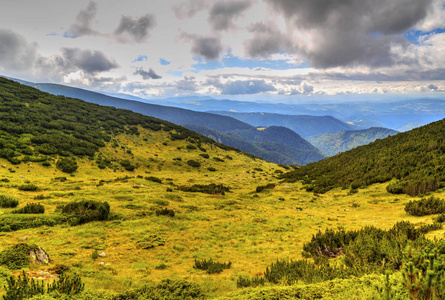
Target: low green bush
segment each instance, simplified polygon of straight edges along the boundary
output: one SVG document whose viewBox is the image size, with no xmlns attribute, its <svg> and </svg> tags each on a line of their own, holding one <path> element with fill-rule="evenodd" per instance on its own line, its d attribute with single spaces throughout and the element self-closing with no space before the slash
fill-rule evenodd
<svg viewBox="0 0 445 300">
<path fill-rule="evenodd" d="M 207 159 L 210 157 L 208 154 L 204 153 L 198 155 L 202 157 L 204 158 Z"/>
<path fill-rule="evenodd" d="M 198 269 L 204 270 L 209 274 L 220 273 L 225 269 L 229 269 L 231 266 L 231 262 L 225 263 L 216 262 L 211 259 L 207 260 L 206 259 L 198 260 L 195 259 L 195 262 L 193 268 Z"/>
<path fill-rule="evenodd" d="M 189 160 L 188 159 L 187 164 L 192 167 L 198 168 L 202 165 L 200 163 L 194 160 Z"/>
<path fill-rule="evenodd" d="M 265 279 L 266 278 L 257 276 L 252 278 L 251 278 L 247 276 L 239 276 L 237 280 L 237 286 L 238 288 L 251 287 L 256 287 L 262 285 L 264 285 L 265 281 Z"/>
<path fill-rule="evenodd" d="M 417 200 L 411 201 L 405 205 L 405 211 L 409 214 L 416 216 L 421 216 L 435 214 L 445 213 L 445 200 L 432 196 L 428 198 L 422 198 L 421 200 Z"/>
<path fill-rule="evenodd" d="M 66 222 L 66 217 L 60 215 L 54 214 L 50 215 L 34 214 L 5 214 L 0 216 L 0 232 L 7 232 L 20 230 L 22 229 L 35 228 L 43 226 L 54 226 Z"/>
<path fill-rule="evenodd" d="M 76 159 L 73 157 L 63 157 L 57 161 L 56 166 L 59 169 L 63 172 L 68 173 L 72 173 L 74 172 L 78 169 L 78 165 Z"/>
<path fill-rule="evenodd" d="M 18 189 L 22 191 L 36 191 L 38 190 L 38 186 L 37 186 L 33 184 L 24 184 L 26 185 L 22 185 L 18 186 Z"/>
<path fill-rule="evenodd" d="M 154 182 L 158 183 L 162 183 L 162 180 L 159 178 L 152 176 L 147 176 L 149 177 L 145 177 L 144 179 Z"/>
<path fill-rule="evenodd" d="M 197 192 L 210 194 L 217 195 L 225 195 L 225 192 L 230 192 L 230 188 L 221 184 L 216 184 L 212 183 L 208 185 L 202 185 L 196 184 L 190 187 L 184 186 L 178 186 L 177 188 L 182 191 L 189 192 Z"/>
<path fill-rule="evenodd" d="M 269 183 L 271 184 L 267 184 L 266 186 L 258 186 L 256 189 L 256 193 L 259 193 L 267 189 L 271 189 L 275 188 L 275 184 Z"/>
<path fill-rule="evenodd" d="M 30 203 L 26 205 L 26 206 L 16 210 L 15 210 L 10 213 L 17 214 L 43 214 L 45 211 L 45 209 L 43 205 L 38 203 Z"/>
<path fill-rule="evenodd" d="M 82 224 L 93 221 L 100 221 L 107 220 L 110 212 L 110 205 L 106 202 L 101 202 L 93 200 L 83 200 L 76 202 L 71 202 L 65 205 L 62 209 L 62 213 L 67 216 L 69 223 L 73 226 Z"/>
<path fill-rule="evenodd" d="M 171 209 L 163 208 L 165 209 L 156 210 L 156 215 L 158 216 L 165 215 L 170 217 L 174 217 L 175 215 L 174 211 Z"/>
<path fill-rule="evenodd" d="M 137 300 L 141 299 L 162 300 L 180 300 L 203 299 L 205 298 L 205 294 L 199 285 L 182 280 L 173 280 L 167 279 L 157 283 L 152 283 L 148 284 L 141 288 L 127 291 L 117 295 L 112 298 L 114 300 Z"/>
<path fill-rule="evenodd" d="M 3 195 L 0 195 L 0 207 L 3 208 L 13 208 L 17 207 L 19 203 L 18 200 L 14 199 L 14 198 Z"/>
<path fill-rule="evenodd" d="M 20 269 L 25 267 L 30 264 L 30 251 L 39 249 L 36 245 L 31 245 L 24 243 L 18 243 L 0 252 L 0 264 L 10 269 Z"/>
</svg>

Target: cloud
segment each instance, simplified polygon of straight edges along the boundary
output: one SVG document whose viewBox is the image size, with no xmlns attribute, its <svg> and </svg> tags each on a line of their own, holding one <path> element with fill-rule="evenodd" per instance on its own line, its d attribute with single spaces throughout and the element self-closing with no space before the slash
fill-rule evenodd
<svg viewBox="0 0 445 300">
<path fill-rule="evenodd" d="M 7 69 L 13 71 L 22 71 L 30 69 L 37 58 L 37 45 L 28 43 L 24 37 L 10 30 L 6 29 L 0 29 L 0 68 Z"/>
<path fill-rule="evenodd" d="M 141 68 L 139 68 L 132 74 L 135 75 L 141 75 L 144 80 L 153 79 L 159 79 L 163 77 L 157 74 L 156 74 L 154 70 L 150 68 L 149 71 L 145 71 Z"/>
<path fill-rule="evenodd" d="M 108 71 L 112 69 L 118 68 L 119 66 L 114 59 L 106 57 L 104 53 L 100 51 L 84 50 L 77 48 L 61 48 L 63 58 L 72 66 L 78 68 L 87 73 L 91 74 L 95 74 L 99 72 Z"/>
<path fill-rule="evenodd" d="M 209 1 L 201 0 L 189 0 L 173 6 L 173 10 L 177 18 L 180 19 L 190 18 L 192 17 L 198 12 L 206 8 L 207 8 L 208 2 Z"/>
<path fill-rule="evenodd" d="M 294 37 L 293 33 L 297 32 L 305 38 L 292 38 L 299 45 L 295 49 L 309 58 L 313 66 L 321 68 L 349 65 L 358 65 L 362 64 L 375 66 L 390 65 L 396 62 L 391 52 L 394 45 L 400 45 L 405 46 L 401 34 L 425 18 L 434 0 L 376 0 L 372 1 L 334 0 L 327 1 L 323 0 L 265 0 L 280 14 L 284 17 L 291 26 L 286 35 Z M 274 36 L 264 36 L 259 45 L 268 43 L 263 40 L 273 41 Z"/>
<path fill-rule="evenodd" d="M 275 24 L 271 22 L 267 23 L 263 22 L 260 22 L 253 24 L 249 27 L 249 31 L 253 36 L 253 38 L 244 41 L 245 52 L 249 55 L 253 57 L 270 57 L 271 55 L 285 51 L 293 52 L 293 46 L 291 40 L 281 32 Z"/>
<path fill-rule="evenodd" d="M 77 15 L 75 22 L 71 25 L 66 33 L 66 37 L 73 37 L 73 38 L 86 35 L 96 35 L 99 33 L 91 28 L 96 17 L 97 11 L 97 5 L 95 2 L 91 1 L 86 9 L 81 10 Z"/>
<path fill-rule="evenodd" d="M 245 10 L 250 7 L 251 3 L 248 1 L 235 1 L 231 2 L 217 2 L 210 10 L 208 20 L 214 30 L 226 30 L 230 28 L 234 27 L 233 22 L 235 18 L 239 17 L 241 13 Z"/>
<path fill-rule="evenodd" d="M 153 28 L 156 24 L 155 16 L 148 14 L 138 18 L 134 18 L 129 16 L 122 16 L 119 24 L 114 33 L 116 40 L 121 43 L 137 43 L 144 42 L 149 36 L 149 30 Z"/>
<path fill-rule="evenodd" d="M 188 34 L 183 32 L 182 38 L 191 42 L 192 46 L 191 51 L 193 55 L 198 56 L 204 58 L 208 60 L 218 60 L 221 56 L 223 52 L 223 47 L 219 38 L 214 37 L 210 37 Z"/>
<path fill-rule="evenodd" d="M 271 84 L 263 80 L 250 80 L 244 81 L 240 80 L 221 83 L 218 79 L 212 82 L 214 86 L 218 88 L 221 92 L 221 94 L 236 95 L 256 94 L 265 92 L 276 91 L 276 88 Z"/>
</svg>

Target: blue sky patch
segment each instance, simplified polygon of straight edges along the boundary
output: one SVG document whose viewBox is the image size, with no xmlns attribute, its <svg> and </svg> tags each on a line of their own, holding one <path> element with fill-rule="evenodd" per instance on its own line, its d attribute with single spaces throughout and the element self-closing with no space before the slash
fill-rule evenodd
<svg viewBox="0 0 445 300">
<path fill-rule="evenodd" d="M 215 60 L 208 61 L 201 59 L 203 58 L 195 57 L 194 59 L 197 63 L 192 66 L 195 69 L 191 71 L 197 73 L 200 71 L 207 70 L 214 70 L 224 68 L 230 68 L 234 67 L 254 69 L 259 68 L 265 68 L 275 70 L 285 70 L 299 68 L 305 68 L 309 66 L 306 62 L 302 64 L 297 66 L 298 65 L 291 64 L 285 60 L 265 60 L 245 59 L 241 59 L 238 57 L 229 55 L 225 57 L 220 61 L 213 61 Z"/>
<path fill-rule="evenodd" d="M 149 58 L 145 55 L 139 55 L 137 58 L 132 61 L 132 62 L 136 62 L 147 61 L 148 59 Z"/>
<path fill-rule="evenodd" d="M 168 65 L 172 62 L 166 60 L 162 58 L 160 58 L 159 61 L 161 65 Z"/>
<path fill-rule="evenodd" d="M 418 30 L 410 30 L 405 33 L 404 36 L 406 40 L 413 44 L 417 45 L 421 44 L 419 42 L 419 38 L 426 35 L 435 34 L 445 33 L 445 28 L 436 28 L 436 29 L 426 32 Z"/>
</svg>

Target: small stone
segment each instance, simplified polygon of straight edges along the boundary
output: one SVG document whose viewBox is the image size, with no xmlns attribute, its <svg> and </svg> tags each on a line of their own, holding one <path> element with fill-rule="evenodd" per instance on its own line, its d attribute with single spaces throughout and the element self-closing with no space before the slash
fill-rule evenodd
<svg viewBox="0 0 445 300">
<path fill-rule="evenodd" d="M 99 264 L 97 265 L 101 266 L 105 266 L 105 263 L 103 262 L 99 262 Z"/>
<path fill-rule="evenodd" d="M 27 236 L 22 236 L 24 237 L 20 237 L 19 240 L 27 240 Z"/>
<path fill-rule="evenodd" d="M 97 255 L 100 257 L 106 257 L 106 256 L 105 252 L 103 252 Z"/>
</svg>

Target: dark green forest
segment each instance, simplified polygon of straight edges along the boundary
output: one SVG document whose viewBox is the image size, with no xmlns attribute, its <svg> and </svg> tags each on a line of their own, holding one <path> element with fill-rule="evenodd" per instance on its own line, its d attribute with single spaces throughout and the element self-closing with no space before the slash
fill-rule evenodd
<svg viewBox="0 0 445 300">
<path fill-rule="evenodd" d="M 368 186 L 375 183 L 391 182 L 386 190 L 392 193 L 404 193 L 410 195 L 419 195 L 439 189 L 445 185 L 445 143 L 444 139 L 445 129 L 445 119 L 419 128 L 382 139 L 323 160 L 300 168 L 283 175 L 283 179 L 292 182 L 303 179 L 307 190 L 319 193 L 324 193 L 334 188 L 338 187 L 355 189 Z"/>
</svg>

